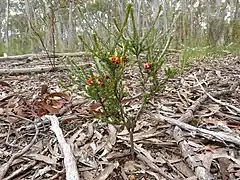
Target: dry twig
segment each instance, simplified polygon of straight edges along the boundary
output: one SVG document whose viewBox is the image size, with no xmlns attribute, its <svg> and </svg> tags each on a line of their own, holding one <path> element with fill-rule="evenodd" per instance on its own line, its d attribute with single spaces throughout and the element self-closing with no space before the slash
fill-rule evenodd
<svg viewBox="0 0 240 180">
<path fill-rule="evenodd" d="M 55 134 L 61 148 L 64 156 L 64 163 L 66 170 L 66 180 L 79 180 L 79 176 L 76 162 L 74 156 L 70 147 L 67 143 L 62 132 L 62 131 L 59 126 L 59 122 L 58 118 L 54 115 L 53 116 L 47 115 L 43 117 L 47 120 L 47 119 L 51 121 L 51 129 Z"/>
<path fill-rule="evenodd" d="M 225 106 L 235 110 L 239 115 L 240 113 L 240 109 L 228 103 L 224 102 L 221 101 L 215 98 L 209 93 L 207 92 L 199 81 L 197 77 L 196 76 L 195 74 L 195 78 L 202 90 L 210 99 L 219 104 L 223 106 Z"/>
</svg>

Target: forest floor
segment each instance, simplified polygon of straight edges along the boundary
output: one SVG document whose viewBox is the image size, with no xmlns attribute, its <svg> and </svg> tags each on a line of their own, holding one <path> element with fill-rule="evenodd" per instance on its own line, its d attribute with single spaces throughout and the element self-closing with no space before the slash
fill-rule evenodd
<svg viewBox="0 0 240 180">
<path fill-rule="evenodd" d="M 155 96 L 141 118 L 137 123 L 134 134 L 136 159 L 132 162 L 130 154 L 129 135 L 126 129 L 121 130 L 117 127 L 99 121 L 90 114 L 89 109 L 91 102 L 76 94 L 70 94 L 59 85 L 59 81 L 69 83 L 66 71 L 21 74 L 17 75 L 0 75 L 0 178 L 7 180 L 22 179 L 65 179 L 64 155 L 54 133 L 51 129 L 51 122 L 42 116 L 48 114 L 55 114 L 58 119 L 66 141 L 71 147 L 76 160 L 80 179 L 94 180 L 118 180 L 183 179 L 214 179 L 231 180 L 240 179 L 240 59 L 239 55 L 229 54 L 202 58 L 193 60 L 182 75 L 175 78 L 168 82 L 165 91 Z M 49 63 L 37 60 L 9 61 L 0 61 L 0 69 L 6 68 L 10 70 L 16 68 L 25 68 L 43 66 Z M 138 88 L 130 79 L 138 74 L 131 70 L 128 75 L 128 88 L 132 90 L 133 99 L 127 105 L 130 113 L 137 111 L 139 107 L 139 102 L 137 98 Z"/>
</svg>

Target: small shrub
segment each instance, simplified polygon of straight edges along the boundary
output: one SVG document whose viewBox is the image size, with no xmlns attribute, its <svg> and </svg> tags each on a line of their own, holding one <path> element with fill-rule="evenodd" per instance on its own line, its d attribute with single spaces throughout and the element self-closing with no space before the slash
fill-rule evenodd
<svg viewBox="0 0 240 180">
<path fill-rule="evenodd" d="M 169 67 L 165 69 L 165 73 L 164 77 L 159 78 L 158 75 L 165 61 L 164 57 L 165 53 L 171 42 L 171 33 L 170 29 L 165 35 L 155 29 L 154 27 L 159 17 L 161 10 L 161 6 L 159 9 L 158 14 L 151 27 L 142 34 L 138 32 L 138 28 L 135 22 L 134 11 L 131 4 L 129 4 L 126 9 L 123 23 L 118 23 L 116 19 L 114 21 L 115 31 L 113 32 L 106 28 L 104 29 L 109 32 L 109 38 L 104 37 L 100 37 L 94 29 L 92 34 L 89 34 L 89 38 L 92 43 L 87 43 L 82 36 L 78 36 L 82 42 L 88 49 L 92 55 L 93 65 L 86 70 L 86 68 L 77 65 L 75 61 L 68 59 L 70 80 L 82 90 L 88 98 L 94 100 L 95 102 L 92 106 L 93 113 L 100 119 L 108 123 L 117 124 L 122 124 L 129 131 L 131 147 L 131 154 L 134 159 L 134 153 L 133 134 L 136 123 L 140 118 L 148 102 L 155 93 L 163 90 L 165 84 L 169 78 L 175 74 L 175 70 Z M 130 93 L 125 86 L 127 79 L 123 79 L 127 69 L 137 69 L 139 76 L 137 79 L 132 79 L 133 83 L 140 85 L 141 89 L 141 103 L 137 113 L 133 115 L 127 113 L 124 100 L 129 97 Z M 159 50 L 159 46 L 161 39 L 167 39 L 163 48 Z"/>
</svg>

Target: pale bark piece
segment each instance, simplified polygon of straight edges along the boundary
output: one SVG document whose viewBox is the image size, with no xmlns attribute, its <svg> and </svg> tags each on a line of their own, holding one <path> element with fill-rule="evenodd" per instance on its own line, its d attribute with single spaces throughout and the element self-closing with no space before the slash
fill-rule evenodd
<svg viewBox="0 0 240 180">
<path fill-rule="evenodd" d="M 12 173 L 13 174 L 11 174 L 7 177 L 3 179 L 5 180 L 11 180 L 15 178 L 17 176 L 18 176 L 24 172 L 25 172 L 33 167 L 37 164 L 37 161 L 32 161 L 27 164 L 23 165 Z"/>
<path fill-rule="evenodd" d="M 111 124 L 108 124 L 109 134 L 109 143 L 110 141 L 111 145 L 115 145 L 116 141 L 117 137 L 116 139 L 117 135 L 117 131 L 115 127 Z"/>
<path fill-rule="evenodd" d="M 51 129 L 55 134 L 56 136 L 62 151 L 64 156 L 64 165 L 66 169 L 66 180 L 80 180 L 79 175 L 75 158 L 73 154 L 69 144 L 67 144 L 61 129 L 59 126 L 59 122 L 58 118 L 54 115 L 53 116 L 47 115 L 43 117 L 47 120 L 47 119 L 51 121 Z"/>
<path fill-rule="evenodd" d="M 46 66 L 30 68 L 24 68 L 8 69 L 0 69 L 0 75 L 8 74 L 11 75 L 25 74 L 34 73 L 39 73 L 48 72 L 54 70 L 64 70 L 68 69 L 68 67 L 64 65 L 58 65 L 53 68 L 52 66 Z M 88 64 L 81 64 L 78 66 L 83 66 Z"/>
<path fill-rule="evenodd" d="M 184 139 L 183 141 L 183 135 L 182 131 L 179 127 L 175 127 L 173 133 L 174 138 L 176 139 L 182 152 L 183 157 L 187 163 L 195 173 L 199 180 L 212 180 L 216 179 L 202 164 L 202 163 L 198 157 L 196 155 L 192 149 Z"/>
<path fill-rule="evenodd" d="M 206 138 L 210 140 L 215 140 L 221 142 L 228 142 L 236 145 L 240 147 L 240 139 L 239 135 L 230 133 L 220 132 L 222 131 L 216 132 L 201 128 L 197 128 L 193 126 L 172 118 L 167 117 L 160 115 L 158 115 L 159 118 L 164 119 L 169 123 L 175 126 L 181 127 L 180 128 L 190 132 Z"/>
<path fill-rule="evenodd" d="M 30 60 L 37 59 L 46 59 L 50 57 L 51 58 L 56 57 L 54 58 L 66 56 L 69 57 L 80 57 L 89 56 L 89 54 L 85 52 L 75 52 L 73 53 L 57 53 L 53 54 L 53 53 L 48 55 L 46 54 L 28 54 L 12 56 L 2 57 L 0 57 L 0 63 L 1 61 L 14 60 L 21 60 L 32 59 Z"/>
</svg>

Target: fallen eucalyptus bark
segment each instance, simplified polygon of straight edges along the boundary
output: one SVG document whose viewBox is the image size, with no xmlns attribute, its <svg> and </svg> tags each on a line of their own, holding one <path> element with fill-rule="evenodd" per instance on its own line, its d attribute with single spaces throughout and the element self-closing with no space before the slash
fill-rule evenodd
<svg viewBox="0 0 240 180">
<path fill-rule="evenodd" d="M 0 69 L 0 75 L 8 74 L 9 75 L 27 74 L 32 73 L 39 73 L 48 72 L 53 70 L 53 67 L 49 66 L 45 67 L 40 67 L 28 68 L 24 68 L 8 69 Z M 66 68 L 65 66 L 61 65 L 59 66 L 55 66 L 54 70 L 65 70 Z"/>
<path fill-rule="evenodd" d="M 52 66 L 46 66 L 30 68 L 22 68 L 6 69 L 0 69 L 0 75 L 8 74 L 9 75 L 27 74 L 32 73 L 40 73 L 53 71 L 66 70 L 68 69 L 68 67 L 64 65 L 58 65 L 53 68 Z M 86 66 L 90 65 L 86 63 L 84 64 L 79 64 L 79 66 Z"/>
<path fill-rule="evenodd" d="M 188 144 L 186 140 L 184 139 L 182 131 L 178 126 L 175 126 L 172 134 L 175 140 L 176 140 L 179 147 L 181 149 L 182 155 L 184 159 L 188 165 L 195 173 L 196 177 L 200 180 L 212 180 L 216 179 L 203 165 L 202 163 L 192 149 Z M 167 121 L 172 118 L 170 118 L 163 116 L 159 114 L 157 117 L 159 119 L 163 119 L 173 125 L 177 125 L 175 124 L 173 124 L 172 121 Z M 181 121 L 177 120 L 175 121 L 179 121 L 179 122 Z M 175 120 L 174 118 L 173 120 Z M 183 123 L 182 121 L 181 123 Z"/>
<path fill-rule="evenodd" d="M 36 59 L 40 59 L 55 58 L 67 56 L 68 57 L 78 57 L 89 56 L 89 54 L 85 52 L 76 52 L 72 53 L 58 53 L 52 54 L 54 53 L 44 54 L 28 54 L 12 56 L 2 57 L 0 57 L 0 62 L 2 61 L 15 60 L 19 60 L 22 61 L 20 60 L 32 59 L 30 60 Z"/>
<path fill-rule="evenodd" d="M 201 128 L 198 128 L 188 124 L 172 118 L 167 117 L 160 115 L 156 115 L 159 117 L 157 118 L 163 119 L 169 123 L 175 126 L 181 127 L 180 128 L 190 132 L 195 135 L 197 135 L 201 136 L 210 140 L 215 140 L 219 142 L 225 143 L 226 142 L 234 144 L 240 147 L 240 137 L 237 135 L 235 135 L 230 133 L 220 132 L 222 131 L 216 132 L 212 131 Z M 174 130 L 173 133 L 175 130 L 174 128 Z"/>
<path fill-rule="evenodd" d="M 64 163 L 66 170 L 66 180 L 78 180 L 80 179 L 79 176 L 76 162 L 74 156 L 70 147 L 67 143 L 63 135 L 62 131 L 59 126 L 59 122 L 58 118 L 54 115 L 53 116 L 47 115 L 43 117 L 44 118 L 51 121 L 51 129 L 55 134 L 58 141 L 61 149 L 63 153 L 64 159 Z"/>
<path fill-rule="evenodd" d="M 187 143 L 184 138 L 182 134 L 182 130 L 179 127 L 183 128 L 184 130 L 193 131 L 196 133 L 200 131 L 197 130 L 199 129 L 187 124 L 186 123 L 191 121 L 194 117 L 194 113 L 200 106 L 203 102 L 207 100 L 208 96 L 207 93 L 199 98 L 193 103 L 181 117 L 177 120 L 171 118 L 165 117 L 159 114 L 157 118 L 164 119 L 171 124 L 175 126 L 172 134 L 174 138 L 178 143 L 178 145 L 180 148 L 183 156 L 188 165 L 195 173 L 198 179 L 203 180 L 209 180 L 216 179 L 203 165 L 202 163 L 191 148 Z M 212 135 L 212 131 L 201 129 L 202 130 L 204 131 L 199 134 L 212 140 L 213 134 L 217 139 L 221 139 L 221 143 L 222 142 L 222 138 L 227 141 L 229 134 L 219 133 L 217 134 L 216 135 L 214 131 Z M 221 95 L 225 95 L 233 92 L 233 91 L 238 85 L 238 83 L 235 83 L 229 90 L 217 92 L 212 94 L 213 98 Z M 231 138 L 231 142 L 235 142 L 237 145 L 240 141 L 240 139 L 236 137 Z"/>
<path fill-rule="evenodd" d="M 173 133 L 174 138 L 177 142 L 182 152 L 183 157 L 184 159 L 190 167 L 195 173 L 195 174 L 199 180 L 212 180 L 216 179 L 203 165 L 200 159 L 196 155 L 192 149 L 188 144 L 186 140 L 184 140 L 182 131 L 179 127 L 175 127 Z"/>
</svg>

